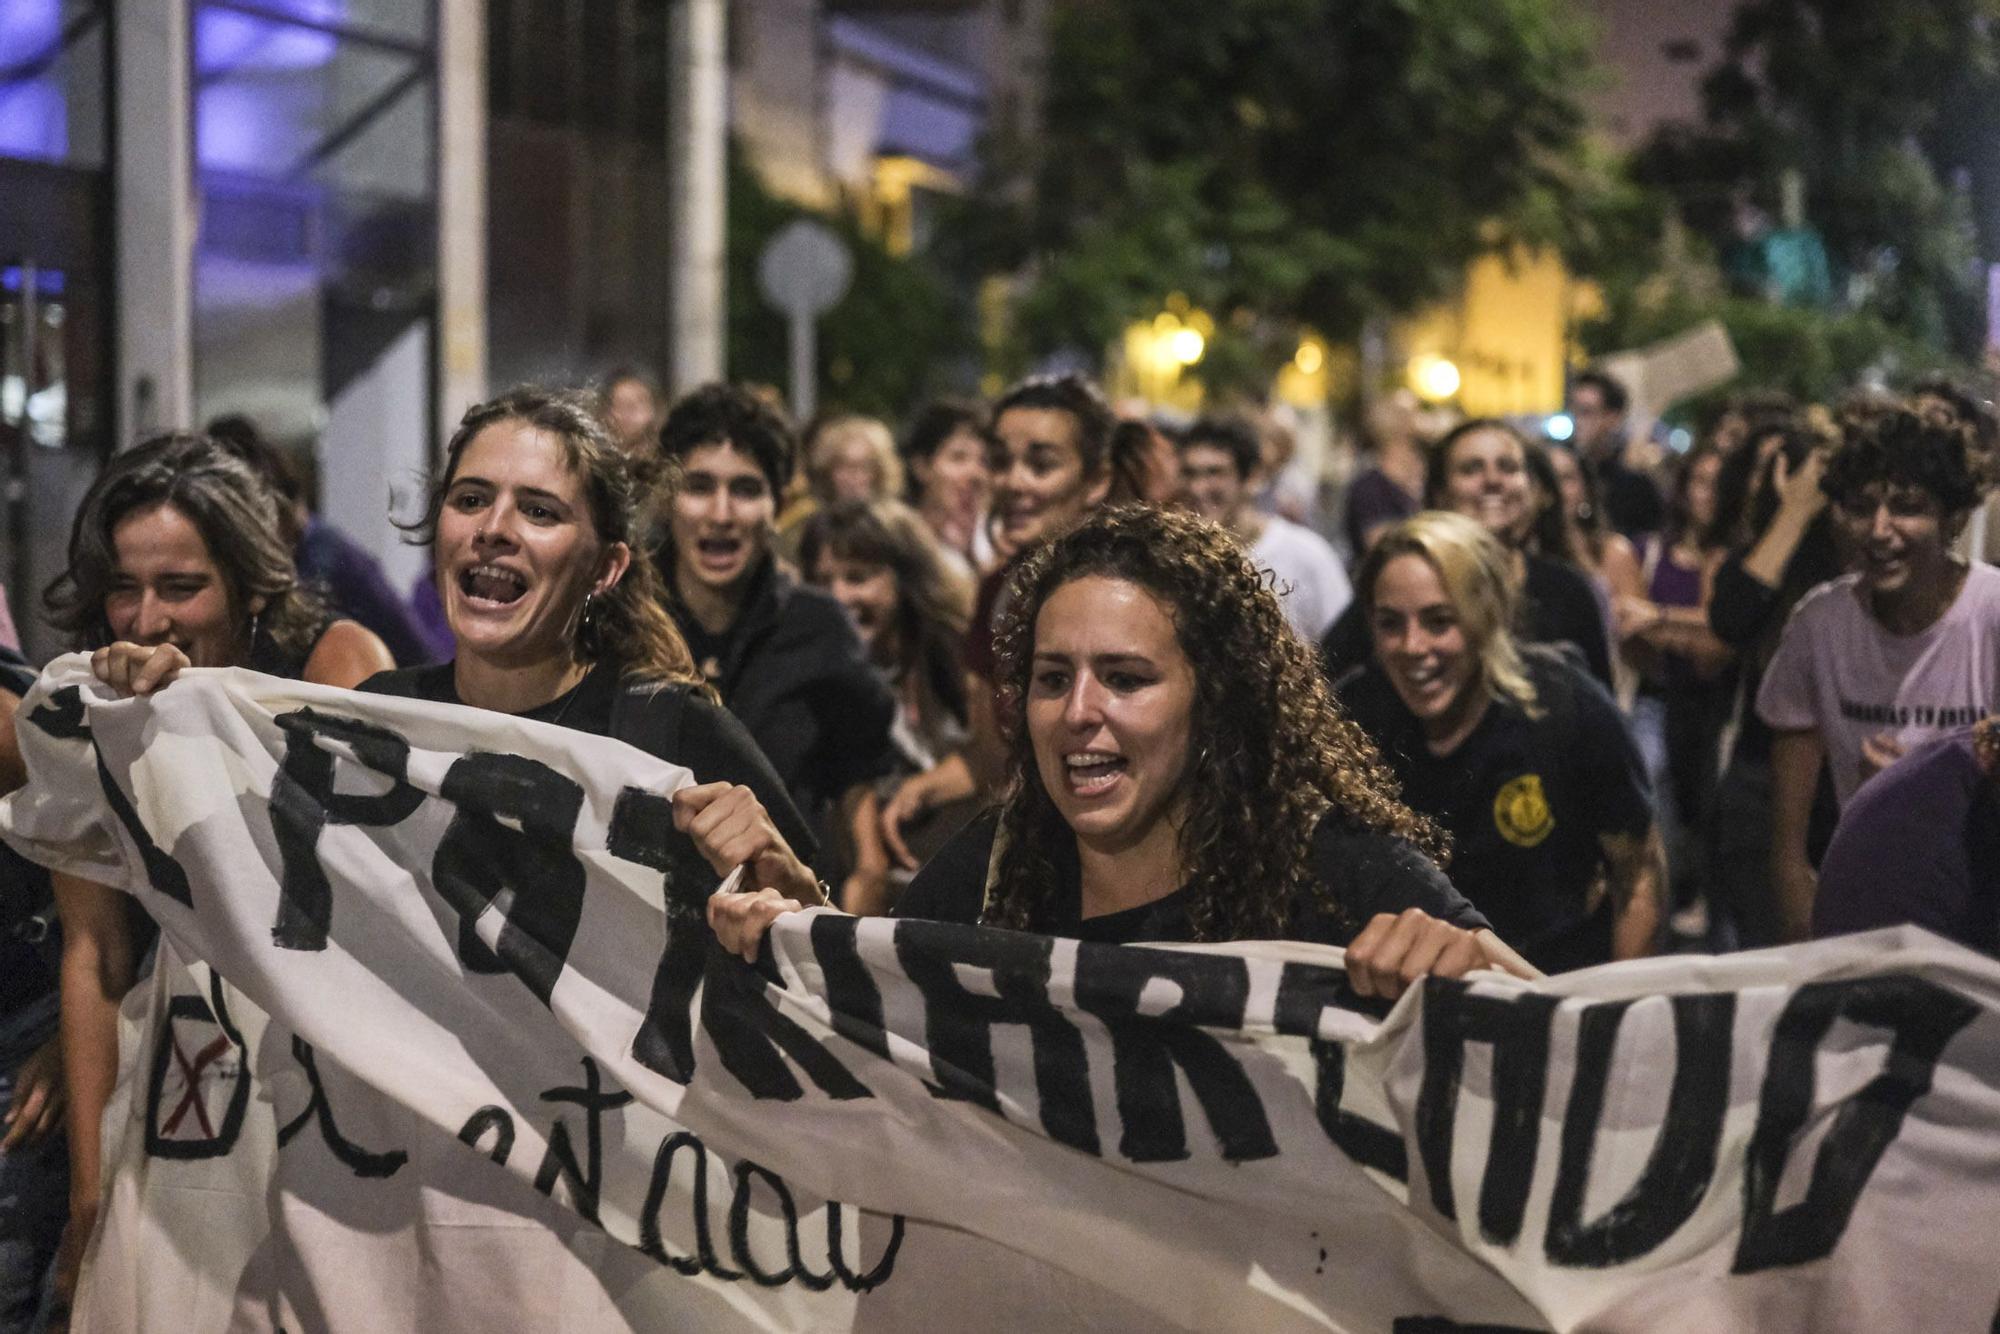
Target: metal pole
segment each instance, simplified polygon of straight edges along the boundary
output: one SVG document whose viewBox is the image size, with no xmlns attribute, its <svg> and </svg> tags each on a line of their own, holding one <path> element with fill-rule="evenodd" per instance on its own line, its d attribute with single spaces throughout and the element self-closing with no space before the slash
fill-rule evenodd
<svg viewBox="0 0 2000 1334">
<path fill-rule="evenodd" d="M 816 412 L 816 317 L 798 308 L 790 312 L 791 398 L 794 419 L 803 427 Z"/>
<path fill-rule="evenodd" d="M 670 13 L 668 150 L 670 206 L 673 210 L 670 264 L 671 391 L 678 395 L 725 373 L 725 256 L 727 127 L 726 0 L 674 0 Z"/>
<path fill-rule="evenodd" d="M 29 406 L 41 383 L 38 373 L 39 351 L 39 276 L 37 263 L 24 257 L 18 265 L 20 277 L 20 336 L 22 401 L 19 416 L 13 427 L 7 453 L 5 486 L 6 524 L 10 544 L 9 589 L 18 603 L 31 587 L 27 502 L 27 453 L 33 424 Z M 4 357 L 0 357 L 0 373 L 4 373 Z"/>
</svg>

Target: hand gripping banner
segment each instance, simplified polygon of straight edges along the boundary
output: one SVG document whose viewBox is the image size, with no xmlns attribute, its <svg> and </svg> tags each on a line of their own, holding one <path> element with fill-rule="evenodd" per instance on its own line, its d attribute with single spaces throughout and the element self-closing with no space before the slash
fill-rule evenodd
<svg viewBox="0 0 2000 1334">
<path fill-rule="evenodd" d="M 1453 1330 L 1987 1330 L 1999 1306 L 2000 966 L 1914 930 L 1724 958 L 1662 958 L 1523 985 L 1495 977 L 1427 982 L 1388 1011 L 1353 996 L 1336 950 L 1274 942 L 1184 948 L 1112 947 L 969 927 L 803 913 L 780 920 L 755 970 L 714 948 L 700 914 L 716 878 L 673 831 L 666 795 L 692 776 L 616 742 L 493 713 L 309 687 L 237 671 L 193 671 L 151 700 L 114 699 L 75 656 L 54 664 L 16 718 L 31 783 L 0 808 L 0 833 L 36 861 L 131 892 L 163 931 L 157 966 L 124 1007 L 120 1090 L 106 1114 L 106 1199 L 79 1306 L 78 1329 L 1322 1329 L 1407 1334 Z"/>
</svg>

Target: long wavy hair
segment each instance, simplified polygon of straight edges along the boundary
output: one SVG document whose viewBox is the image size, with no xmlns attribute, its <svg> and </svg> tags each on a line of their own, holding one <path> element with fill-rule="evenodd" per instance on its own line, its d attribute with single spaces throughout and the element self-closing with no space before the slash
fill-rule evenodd
<svg viewBox="0 0 2000 1334">
<path fill-rule="evenodd" d="M 484 429 L 510 420 L 547 433 L 559 442 L 565 464 L 578 479 L 597 539 L 606 547 L 621 542 L 633 549 L 633 558 L 619 582 L 589 604 L 588 615 L 579 615 L 575 649 L 579 661 L 614 663 L 623 675 L 664 682 L 683 682 L 706 687 L 684 638 L 665 610 L 658 573 L 640 548 L 653 485 L 671 485 L 675 473 L 670 463 L 637 468 L 612 441 L 599 415 L 597 397 L 580 391 L 520 387 L 467 409 L 448 444 L 443 467 L 434 477 L 421 518 L 404 526 L 414 541 L 434 546 L 440 512 L 465 450 Z"/>
<path fill-rule="evenodd" d="M 252 604 L 261 604 L 255 615 L 256 630 L 284 655 L 304 659 L 327 617 L 323 604 L 299 584 L 291 548 L 278 526 L 282 501 L 248 463 L 232 450 L 201 434 L 176 433 L 157 437 L 115 456 L 88 490 L 74 519 L 68 546 L 68 567 L 45 588 L 44 603 L 52 623 L 67 633 L 76 649 L 98 648 L 112 641 L 112 632 L 103 609 L 119 567 L 112 533 L 125 518 L 142 510 L 168 504 L 195 526 L 219 572 L 232 617 L 243 626 L 240 650 L 247 657 L 252 645 Z"/>
<path fill-rule="evenodd" d="M 1482 682 L 1490 698 L 1519 705 L 1533 718 L 1541 715 L 1536 692 L 1526 670 L 1521 649 L 1512 630 L 1519 612 L 1520 594 L 1512 580 L 1507 550 L 1483 525 L 1454 511 L 1423 511 L 1389 528 L 1370 550 L 1355 574 L 1355 594 L 1372 624 L 1376 590 L 1386 565 L 1399 556 L 1416 555 L 1432 567 L 1452 602 L 1465 636 L 1479 659 Z"/>
<path fill-rule="evenodd" d="M 971 590 L 945 566 L 938 542 L 915 511 L 899 500 L 843 501 L 817 512 L 807 522 L 801 538 L 800 563 L 808 578 L 816 578 L 821 554 L 887 568 L 897 579 L 896 642 L 899 672 L 917 682 L 924 708 L 939 708 L 964 724 L 968 712 L 961 650 L 970 616 Z"/>
<path fill-rule="evenodd" d="M 1438 827 L 1400 803 L 1397 784 L 1364 731 L 1344 716 L 1327 689 L 1310 647 L 1289 630 L 1269 582 L 1225 528 L 1187 513 L 1140 504 L 1099 510 L 1036 550 L 1016 570 L 998 636 L 1001 717 L 1011 720 L 1009 789 L 1000 814 L 1004 845 L 984 920 L 1020 930 L 1045 917 L 1061 882 L 1055 851 L 1075 838 L 1043 786 L 1022 712 L 1032 671 L 1035 625 L 1042 606 L 1060 586 L 1091 575 L 1123 580 L 1143 588 L 1167 607 L 1196 682 L 1183 784 L 1186 814 L 1178 837 L 1194 936 L 1204 941 L 1282 936 L 1303 906 L 1348 920 L 1337 889 L 1320 886 L 1310 865 L 1313 834 L 1321 818 L 1341 818 L 1356 827 L 1401 835 L 1441 861 L 1447 848 Z"/>
</svg>

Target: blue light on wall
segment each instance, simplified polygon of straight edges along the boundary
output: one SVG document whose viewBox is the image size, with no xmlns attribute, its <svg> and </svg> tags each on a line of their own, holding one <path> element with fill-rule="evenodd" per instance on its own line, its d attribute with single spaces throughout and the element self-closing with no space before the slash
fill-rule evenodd
<svg viewBox="0 0 2000 1334">
<path fill-rule="evenodd" d="M 338 41 L 332 34 L 227 10 L 203 7 L 196 13 L 194 33 L 194 62 L 199 75 L 205 78 L 241 73 L 317 69 L 332 60 Z M 296 3 L 274 6 L 292 12 L 333 7 Z M 324 20 L 340 17 L 336 14 L 300 14 L 304 17 Z"/>
<path fill-rule="evenodd" d="M 54 69 L 0 86 L 0 155 L 37 159 L 64 159 L 68 149 L 68 107 Z M 61 38 L 61 0 L 8 0 L 0 6 L 0 69 L 31 67 L 54 53 Z"/>
</svg>

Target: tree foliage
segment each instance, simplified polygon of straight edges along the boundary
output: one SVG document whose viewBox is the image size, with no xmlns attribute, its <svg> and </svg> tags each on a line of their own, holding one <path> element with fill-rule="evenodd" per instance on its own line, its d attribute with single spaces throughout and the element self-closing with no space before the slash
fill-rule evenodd
<svg viewBox="0 0 2000 1334">
<path fill-rule="evenodd" d="M 1024 352 L 1098 348 L 1176 290 L 1218 317 L 1221 339 L 1291 348 L 1270 330 L 1303 321 L 1335 335 L 1352 332 L 1369 314 L 1402 312 L 1451 290 L 1471 255 L 1507 241 L 1537 201 L 1570 193 L 1584 120 L 1574 94 L 1589 59 L 1588 35 L 1565 0 L 1076 0 L 1059 0 L 1053 15 L 1043 131 L 1033 145 L 1001 146 L 995 161 L 1030 174 L 1035 189 L 1021 193 L 997 182 L 976 200 L 962 237 L 975 267 L 1030 275 L 1018 312 Z"/>
<path fill-rule="evenodd" d="M 2000 165 L 1993 139 L 2000 96 L 1993 24 L 2000 16 L 1997 0 L 1901 0 L 1892 4 L 1856 4 L 1846 0 L 1745 0 L 1734 16 L 1723 61 L 1704 81 L 1705 125 L 1665 132 L 1649 145 L 1636 166 L 1642 178 L 1671 192 L 1690 222 L 1720 248 L 1734 243 L 1747 206 L 1778 214 L 1783 174 L 1797 171 L 1805 186 L 1806 219 L 1822 236 L 1857 308 L 1938 347 L 1969 351 L 1981 329 L 1978 231 L 1970 195 L 1955 184 L 1968 173 L 1977 193 L 1992 195 Z M 2000 255 L 2000 227 L 1988 225 L 1987 255 Z"/>
<path fill-rule="evenodd" d="M 944 276 L 922 256 L 893 256 L 852 217 L 817 213 L 770 193 L 740 153 L 731 153 L 727 226 L 728 362 L 732 378 L 789 390 L 789 338 L 787 318 L 766 303 L 758 286 L 757 269 L 763 247 L 787 222 L 810 216 L 838 233 L 854 255 L 854 279 L 846 297 L 820 318 L 817 343 L 820 403 L 824 407 L 879 415 L 895 423 L 926 395 L 963 386 L 950 382 L 957 363 L 970 355 L 969 317 Z"/>
</svg>

